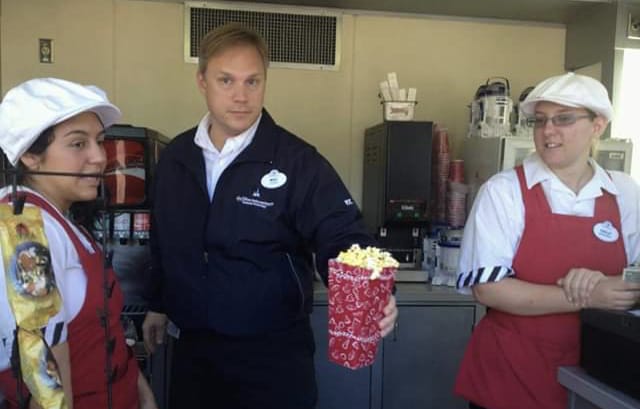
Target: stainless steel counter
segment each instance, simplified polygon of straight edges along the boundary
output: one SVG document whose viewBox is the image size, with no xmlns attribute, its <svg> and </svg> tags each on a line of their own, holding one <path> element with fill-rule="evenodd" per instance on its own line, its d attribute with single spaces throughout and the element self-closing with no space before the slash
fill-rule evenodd
<svg viewBox="0 0 640 409">
<path fill-rule="evenodd" d="M 570 391 L 568 409 L 640 409 L 640 402 L 617 390 L 612 388 L 590 376 L 581 368 L 577 367 L 560 367 L 558 373 L 558 381 Z"/>
<path fill-rule="evenodd" d="M 443 304 L 472 305 L 476 304 L 473 296 L 458 293 L 455 288 L 442 286 L 433 286 L 429 283 L 396 283 L 396 299 L 398 303 L 406 304 Z M 327 304 L 327 288 L 320 282 L 316 282 L 314 288 L 314 299 L 316 304 Z"/>
<path fill-rule="evenodd" d="M 378 357 L 370 368 L 354 371 L 330 363 L 326 358 L 328 351 L 328 322 L 327 289 L 319 281 L 316 285 L 314 312 L 311 316 L 312 324 L 316 340 L 316 377 L 318 381 L 319 395 L 318 409 L 348 408 L 354 409 L 407 408 L 434 408 L 467 409 L 467 402 L 451 393 L 463 353 L 476 323 L 484 313 L 484 307 L 476 303 L 473 297 L 457 293 L 454 288 L 433 286 L 424 283 L 407 283 L 401 282 L 396 284 L 396 296 L 399 314 L 397 324 L 392 333 L 378 345 Z"/>
</svg>

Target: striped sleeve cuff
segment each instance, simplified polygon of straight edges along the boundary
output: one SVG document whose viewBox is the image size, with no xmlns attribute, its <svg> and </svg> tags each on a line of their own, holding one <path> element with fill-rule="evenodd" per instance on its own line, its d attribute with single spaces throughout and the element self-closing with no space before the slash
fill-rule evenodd
<svg viewBox="0 0 640 409">
<path fill-rule="evenodd" d="M 59 321 L 54 324 L 49 322 L 49 325 L 41 328 L 41 332 L 49 346 L 53 346 L 65 341 L 66 341 L 67 337 L 67 329 L 63 321 Z"/>
<path fill-rule="evenodd" d="M 497 266 L 493 267 L 481 267 L 475 270 L 459 273 L 456 285 L 457 290 L 464 293 L 470 293 L 470 288 L 477 284 L 492 282 L 497 282 L 506 277 L 516 276 L 512 268 L 501 266 Z"/>
</svg>

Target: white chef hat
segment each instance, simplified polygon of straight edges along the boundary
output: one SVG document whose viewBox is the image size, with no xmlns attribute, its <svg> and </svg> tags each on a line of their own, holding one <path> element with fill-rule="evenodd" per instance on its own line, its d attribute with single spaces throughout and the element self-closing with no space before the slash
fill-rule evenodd
<svg viewBox="0 0 640 409">
<path fill-rule="evenodd" d="M 600 82 L 590 77 L 569 72 L 559 76 L 555 76 L 547 79 L 538 84 L 529 94 L 520 106 L 525 115 L 530 116 L 534 115 L 536 103 L 543 101 L 547 101 L 570 107 L 581 107 L 586 108 L 604 117 L 610 121 L 613 116 L 613 108 L 606 89 Z"/>
<path fill-rule="evenodd" d="M 89 111 L 97 114 L 106 129 L 121 119 L 121 112 L 116 106 L 110 103 L 104 91 L 94 86 L 85 86 L 65 80 L 53 78 L 39 78 L 27 81 L 9 90 L 0 104 L 0 146 L 14 167 L 19 159 L 31 146 L 41 134 L 45 130 L 78 114 Z"/>
</svg>

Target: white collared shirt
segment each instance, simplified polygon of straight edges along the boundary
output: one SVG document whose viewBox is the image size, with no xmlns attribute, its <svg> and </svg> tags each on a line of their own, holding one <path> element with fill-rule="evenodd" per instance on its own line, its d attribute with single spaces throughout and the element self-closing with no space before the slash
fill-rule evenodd
<svg viewBox="0 0 640 409">
<path fill-rule="evenodd" d="M 514 169 L 509 169 L 493 176 L 480 188 L 465 226 L 460 255 L 458 279 L 459 290 L 464 293 L 470 293 L 470 287 L 460 288 L 460 284 L 465 282 L 471 274 L 470 284 L 497 281 L 509 276 L 517 276 L 517 272 L 513 271 L 512 264 L 521 239 L 525 224 L 524 205 L 517 175 Z M 535 152 L 522 161 L 528 189 L 540 182 L 553 214 L 593 217 L 595 208 L 595 199 L 602 195 L 602 188 L 615 196 L 620 210 L 622 233 L 628 264 L 639 261 L 640 255 L 640 187 L 629 175 L 615 171 L 606 171 L 594 161 L 589 161 L 595 171 L 591 180 L 576 194 L 564 184 L 544 163 Z"/>
<path fill-rule="evenodd" d="M 261 118 L 261 114 L 257 119 L 246 131 L 236 136 L 227 139 L 221 151 L 216 148 L 210 138 L 209 134 L 209 130 L 212 120 L 208 112 L 201 120 L 198 125 L 194 139 L 194 143 L 202 149 L 205 164 L 207 183 L 207 188 L 211 202 L 212 201 L 217 183 L 222 173 L 241 152 L 252 142 Z"/>
</svg>

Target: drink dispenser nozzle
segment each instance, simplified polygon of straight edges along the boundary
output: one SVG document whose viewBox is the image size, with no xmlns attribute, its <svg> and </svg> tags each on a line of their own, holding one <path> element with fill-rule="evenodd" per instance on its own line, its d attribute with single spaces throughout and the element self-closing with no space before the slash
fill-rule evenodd
<svg viewBox="0 0 640 409">
<path fill-rule="evenodd" d="M 132 235 L 134 239 L 137 239 L 139 245 L 146 245 L 149 238 L 150 226 L 150 214 L 147 212 L 136 212 L 133 216 L 133 226 Z"/>
<path fill-rule="evenodd" d="M 117 240 L 122 245 L 126 245 L 131 235 L 131 214 L 127 212 L 120 213 L 114 214 L 113 219 L 113 238 Z"/>
</svg>

